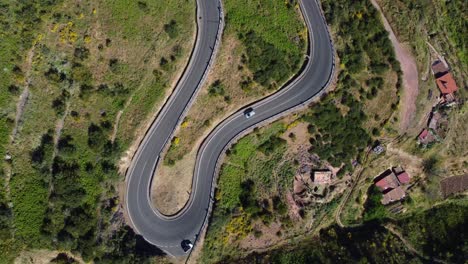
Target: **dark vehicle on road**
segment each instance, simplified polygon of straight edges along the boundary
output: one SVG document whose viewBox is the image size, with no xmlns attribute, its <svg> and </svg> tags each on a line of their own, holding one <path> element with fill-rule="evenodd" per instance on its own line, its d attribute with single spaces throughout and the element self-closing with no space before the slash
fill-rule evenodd
<svg viewBox="0 0 468 264">
<path fill-rule="evenodd" d="M 187 240 L 183 240 L 181 243 L 181 246 L 184 252 L 186 252 L 193 248 L 193 243 L 192 245 L 191 241 L 186 239 Z"/>
</svg>

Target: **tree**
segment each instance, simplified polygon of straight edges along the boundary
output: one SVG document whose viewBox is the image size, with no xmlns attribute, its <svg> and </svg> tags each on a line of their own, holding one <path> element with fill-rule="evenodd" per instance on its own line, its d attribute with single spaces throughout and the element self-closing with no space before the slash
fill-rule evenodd
<svg viewBox="0 0 468 264">
<path fill-rule="evenodd" d="M 369 189 L 368 193 L 368 197 L 366 202 L 365 205 L 364 219 L 365 221 L 376 220 L 380 220 L 386 217 L 387 213 L 385 206 L 381 203 L 383 196 L 380 190 L 374 185 L 372 185 Z"/>
</svg>

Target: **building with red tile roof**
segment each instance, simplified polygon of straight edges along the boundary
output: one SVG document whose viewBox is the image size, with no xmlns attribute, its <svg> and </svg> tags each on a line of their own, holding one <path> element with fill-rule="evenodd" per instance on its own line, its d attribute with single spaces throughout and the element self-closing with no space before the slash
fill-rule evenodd
<svg viewBox="0 0 468 264">
<path fill-rule="evenodd" d="M 436 79 L 436 82 L 438 86 L 440 91 L 443 95 L 450 94 L 458 90 L 458 88 L 454 79 L 451 73 L 449 72 L 447 72 L 447 73 L 441 76 Z"/>
<path fill-rule="evenodd" d="M 375 183 L 375 185 L 382 191 L 395 188 L 399 186 L 399 183 L 397 178 L 393 172 L 392 170 L 388 169 L 388 170 L 381 174 L 381 176 L 377 177 L 381 179 L 378 179 Z"/>
<path fill-rule="evenodd" d="M 399 167 L 393 167 L 386 170 L 374 179 L 375 185 L 382 191 L 383 195 L 383 199 L 381 200 L 382 204 L 386 205 L 393 202 L 403 199 L 406 195 L 405 189 L 405 185 L 409 183 L 411 178 L 407 172 L 405 172 L 403 168 Z"/>
<path fill-rule="evenodd" d="M 423 140 L 428 136 L 429 132 L 427 129 L 423 129 L 419 135 L 418 136 L 419 139 L 422 140 Z"/>
<path fill-rule="evenodd" d="M 383 195 L 382 204 L 386 205 L 393 202 L 398 201 L 404 198 L 405 198 L 406 195 L 404 190 L 399 186 L 399 187 L 393 189 Z"/>
<path fill-rule="evenodd" d="M 418 143 L 426 145 L 435 141 L 436 139 L 432 133 L 427 129 L 423 129 L 419 135 L 418 136 Z"/>
<path fill-rule="evenodd" d="M 398 173 L 397 177 L 400 183 L 402 184 L 406 184 L 410 182 L 410 177 L 408 173 L 407 172 L 403 172 L 399 174 Z"/>
</svg>

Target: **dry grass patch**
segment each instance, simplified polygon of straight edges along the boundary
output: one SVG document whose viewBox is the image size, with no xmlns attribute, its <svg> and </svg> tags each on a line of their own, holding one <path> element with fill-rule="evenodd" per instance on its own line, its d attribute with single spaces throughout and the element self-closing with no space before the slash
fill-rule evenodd
<svg viewBox="0 0 468 264">
<path fill-rule="evenodd" d="M 151 192 L 151 196 L 154 206 L 162 213 L 168 215 L 174 214 L 184 207 L 190 196 L 193 176 L 193 171 L 195 166 L 196 154 L 197 152 L 194 150 L 185 155 L 183 159 L 179 161 L 177 166 L 158 166 L 153 179 L 153 183 Z"/>
<path fill-rule="evenodd" d="M 363 126 L 366 130 L 370 131 L 374 128 L 378 128 L 382 127 L 393 114 L 395 111 L 394 107 L 398 104 L 399 98 L 398 92 L 396 88 L 395 89 L 398 77 L 396 73 L 392 71 L 389 71 L 383 76 L 384 82 L 381 89 L 378 91 L 378 95 L 370 100 L 366 100 L 364 104 L 363 111 L 368 115 L 368 119 L 366 121 Z"/>
<path fill-rule="evenodd" d="M 23 251 L 14 261 L 15 264 L 38 264 L 61 263 L 70 263 L 82 264 L 86 263 L 80 257 L 73 254 L 69 252 L 52 251 L 46 250 L 34 250 L 30 251 Z"/>
</svg>

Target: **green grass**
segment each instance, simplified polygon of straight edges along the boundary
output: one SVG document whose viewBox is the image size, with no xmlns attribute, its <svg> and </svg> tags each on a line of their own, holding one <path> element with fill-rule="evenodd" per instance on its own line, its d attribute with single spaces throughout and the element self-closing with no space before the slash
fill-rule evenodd
<svg viewBox="0 0 468 264">
<path fill-rule="evenodd" d="M 301 44 L 295 43 L 293 39 L 304 37 L 303 32 L 304 28 L 303 24 L 299 22 L 297 14 L 298 10 L 295 6 L 296 0 L 291 6 L 284 1 L 258 1 L 242 0 L 236 1 L 232 0 L 228 0 L 223 2 L 226 14 L 226 30 L 233 30 L 240 33 L 246 33 L 252 31 L 259 35 L 266 42 L 273 45 L 279 50 L 296 55 L 303 53 L 305 39 L 300 39 Z"/>
<path fill-rule="evenodd" d="M 162 83 L 155 80 L 151 83 L 145 86 L 138 90 L 133 94 L 133 98 L 134 102 L 138 102 L 129 105 L 125 110 L 122 116 L 123 129 L 120 129 L 118 133 L 118 137 L 122 139 L 124 143 L 124 147 L 135 138 L 133 134 L 134 130 L 129 128 L 137 126 L 151 114 L 155 111 L 155 102 L 159 102 L 163 99 L 165 90 L 170 87 L 166 83 Z"/>
<path fill-rule="evenodd" d="M 184 1 L 179 0 L 171 1 L 139 1 L 117 0 L 104 2 L 105 9 L 106 7 L 112 15 L 108 18 L 110 24 L 117 25 L 111 29 L 110 34 L 115 35 L 122 34 L 123 39 L 131 39 L 149 41 L 154 39 L 154 35 L 158 35 L 164 32 L 164 27 L 159 23 L 154 22 L 163 20 L 164 24 L 171 24 L 171 20 L 175 22 L 174 30 L 183 32 L 179 33 L 186 33 L 188 29 L 185 18 L 193 16 L 192 12 L 195 5 L 194 0 Z M 181 13 L 174 14 L 178 9 Z"/>
<path fill-rule="evenodd" d="M 26 244 L 32 245 L 37 247 L 40 246 L 39 241 L 41 234 L 40 229 L 42 225 L 42 221 L 48 204 L 46 203 L 48 194 L 46 183 L 44 181 L 43 175 L 39 175 L 32 173 L 27 175 L 20 175 L 27 179 L 27 180 L 12 178 L 10 185 L 11 185 L 12 201 L 14 205 L 13 210 L 14 213 L 15 233 L 22 242 Z"/>
<path fill-rule="evenodd" d="M 352 229 L 342 229 L 335 225 L 321 230 L 319 235 L 296 240 L 273 250 L 260 253 L 252 253 L 246 257 L 240 259 L 237 257 L 223 259 L 223 263 L 253 263 L 256 259 L 260 259 L 268 263 L 280 264 L 299 263 L 388 263 L 401 263 L 405 262 L 418 263 L 422 262 L 420 259 L 412 255 L 402 244 L 398 237 L 393 235 L 382 227 L 372 224 L 368 225 Z"/>
<path fill-rule="evenodd" d="M 17 48 L 16 52 L 0 59 L 12 64 L 2 72 L 2 89 L 21 80 L 24 74 L 11 73 L 12 66 L 24 64 L 26 48 L 22 50 L 21 42 L 31 41 L 40 34 L 42 38 L 37 42 L 32 63 L 30 97 L 25 107 L 19 133 L 15 142 L 8 146 L 6 140 L 11 132 L 11 124 L 5 122 L 5 127 L 0 126 L 1 139 L 0 155 L 4 156 L 4 148 L 8 147 L 14 159 L 11 164 L 12 174 L 10 184 L 15 240 L 1 239 L 7 243 L 4 248 L 26 247 L 71 250 L 77 252 L 87 260 L 112 259 L 121 254 L 130 262 L 144 262 L 147 257 L 137 260 L 140 256 L 134 251 L 135 233 L 131 233 L 123 244 L 120 236 L 110 236 L 117 230 L 109 230 L 124 226 L 109 225 L 119 201 L 115 185 L 121 178 L 117 173 L 116 165 L 120 157 L 135 138 L 135 131 L 152 114 L 176 76 L 175 72 L 185 66 L 185 59 L 193 44 L 190 40 L 194 29 L 194 1 L 175 0 L 144 2 L 113 1 L 102 3 L 83 3 L 79 5 L 69 2 L 53 7 L 43 5 L 37 11 L 45 9 L 49 12 L 55 12 L 54 16 L 41 16 L 43 26 L 31 27 L 26 37 L 17 37 L 1 43 L 2 47 Z M 41 138 L 50 128 L 54 137 L 57 122 L 64 117 L 57 155 L 53 160 L 53 143 L 41 144 Z M 0 98 L 4 118 L 14 118 L 14 98 L 17 94 L 0 93 L 5 99 Z M 113 132 L 115 119 L 119 111 L 123 111 L 116 140 L 113 144 L 109 141 Z M 162 67 L 158 64 L 162 57 L 168 58 L 168 64 Z M 172 20 L 170 32 L 165 32 L 164 26 Z M 62 105 L 53 109 L 52 103 L 58 99 Z M 30 154 L 35 150 L 35 157 L 41 157 L 33 161 Z M 2 188 L 0 207 L 4 197 Z M 67 104 L 69 113 L 64 116 Z M 0 15 L 2 21 L 8 18 Z M 7 51 L 2 49 L 2 56 Z"/>
<path fill-rule="evenodd" d="M 455 201 L 451 201 L 424 211 L 420 211 L 405 217 L 400 221 L 403 232 L 410 243 L 418 250 L 425 255 L 446 260 L 453 263 L 460 263 L 464 261 L 468 252 L 468 235 L 465 229 L 468 216 L 468 204 L 466 199 Z"/>
<path fill-rule="evenodd" d="M 246 257 L 241 259 L 237 257 L 223 259 L 223 263 L 252 263 L 257 259 L 265 260 L 269 263 L 333 263 L 337 262 L 356 263 L 385 263 L 389 262 L 400 263 L 404 262 L 417 263 L 427 262 L 411 253 L 403 244 L 400 239 L 375 222 L 367 222 L 361 226 L 353 228 L 341 228 L 334 226 L 322 229 L 319 235 L 298 240 L 271 251 L 260 253 L 253 253 Z M 391 222 L 397 227 L 406 239 L 419 251 L 425 256 L 438 258 L 453 263 L 463 262 L 467 253 L 466 242 L 466 233 L 462 230 L 466 223 L 467 207 L 465 202 L 448 203 Z"/>
<path fill-rule="evenodd" d="M 29 50 L 37 36 L 37 32 L 43 26 L 42 19 L 46 19 L 61 1 L 50 2 L 40 4 L 34 1 L 25 2 L 5 1 L 0 4 L 0 20 L 2 24 L 0 31 L 2 38 L 0 45 L 0 109 L 1 113 L 0 120 L 0 156 L 5 157 L 15 117 L 15 104 L 18 96 L 25 84 L 25 75 L 23 64 Z M 41 223 L 41 216 L 46 205 L 47 190 L 44 186 L 44 179 L 42 175 L 35 174 L 30 171 L 14 172 L 11 177 L 10 187 L 11 195 L 7 195 L 4 187 L 8 184 L 5 180 L 6 169 L 8 165 L 3 163 L 3 158 L 0 166 L 1 174 L 0 206 L 2 210 L 2 223 L 0 227 L 2 235 L 1 242 L 0 259 L 7 261 L 12 259 L 20 248 L 22 243 L 31 244 L 36 242 L 35 238 L 39 236 L 38 227 Z M 12 93 L 9 88 L 13 84 L 18 90 Z M 8 208 L 8 202 L 13 202 L 13 209 Z M 17 162 L 14 158 L 13 165 Z M 14 233 L 15 237 L 9 236 Z M 14 218 L 9 217 L 14 214 Z"/>
<path fill-rule="evenodd" d="M 217 206 L 225 210 L 230 211 L 240 205 L 239 197 L 241 190 L 241 182 L 250 179 L 254 180 L 260 189 L 266 191 L 270 190 L 272 181 L 271 177 L 276 164 L 282 159 L 285 148 L 284 146 L 280 146 L 273 148 L 273 153 L 267 157 L 261 155 L 259 148 L 264 142 L 268 141 L 270 137 L 281 134 L 284 130 L 284 123 L 278 122 L 258 134 L 254 134 L 244 137 L 231 148 L 230 153 L 226 159 L 219 176 L 219 188 L 217 197 L 219 201 Z"/>
<path fill-rule="evenodd" d="M 261 2 L 242 0 L 244 1 L 226 1 L 224 4 L 226 12 L 226 32 L 236 32 L 239 38 L 245 46 L 245 60 L 248 67 L 253 73 L 253 81 L 262 85 L 270 89 L 275 89 L 283 82 L 299 69 L 303 53 L 305 49 L 305 44 L 307 40 L 303 25 L 298 18 L 299 9 L 295 7 L 294 3 L 291 4 L 277 1 L 267 1 Z M 248 79 L 240 84 L 244 90 L 251 85 L 252 80 Z"/>
</svg>

